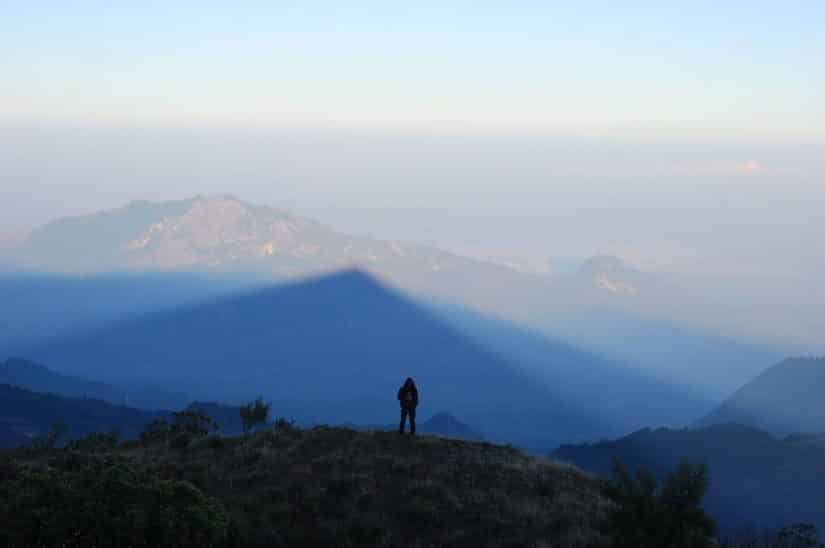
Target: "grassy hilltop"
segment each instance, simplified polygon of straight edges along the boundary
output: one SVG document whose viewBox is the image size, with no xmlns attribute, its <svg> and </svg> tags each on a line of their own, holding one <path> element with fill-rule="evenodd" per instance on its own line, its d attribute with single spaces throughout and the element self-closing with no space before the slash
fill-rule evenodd
<svg viewBox="0 0 825 548">
<path fill-rule="evenodd" d="M 535 546 L 582 547 L 606 545 L 609 510 L 613 503 L 604 496 L 601 482 L 571 467 L 529 457 L 509 447 L 433 437 L 401 438 L 398 434 L 323 427 L 303 431 L 281 422 L 274 428 L 245 437 L 189 436 L 146 436 L 143 441 L 117 444 L 113 438 L 97 435 L 61 448 L 21 449 L 0 453 L 0 545 L 13 547 L 36 546 L 178 547 L 371 546 Z"/>
</svg>

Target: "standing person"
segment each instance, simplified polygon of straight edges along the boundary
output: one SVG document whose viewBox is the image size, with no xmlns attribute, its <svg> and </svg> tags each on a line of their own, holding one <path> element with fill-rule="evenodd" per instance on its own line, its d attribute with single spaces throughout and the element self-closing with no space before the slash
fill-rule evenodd
<svg viewBox="0 0 825 548">
<path fill-rule="evenodd" d="M 416 428 L 415 418 L 416 416 L 416 409 L 419 399 L 418 391 L 413 379 L 408 377 L 398 392 L 397 397 L 400 403 L 401 409 L 401 419 L 399 429 L 400 434 L 404 433 L 406 419 L 409 417 L 410 429 L 410 434 L 415 436 Z"/>
</svg>

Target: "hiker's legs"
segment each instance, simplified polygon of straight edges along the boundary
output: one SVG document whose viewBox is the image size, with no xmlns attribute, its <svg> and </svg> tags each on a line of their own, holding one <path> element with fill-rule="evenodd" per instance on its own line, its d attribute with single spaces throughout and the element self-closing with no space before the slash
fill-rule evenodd
<svg viewBox="0 0 825 548">
<path fill-rule="evenodd" d="M 410 432 L 413 436 L 416 432 L 416 421 L 415 423 L 416 415 L 416 410 L 413 406 L 413 408 L 409 409 Z"/>
<path fill-rule="evenodd" d="M 399 433 L 404 433 L 404 429 L 406 420 L 407 419 L 408 409 L 402 406 L 401 409 L 401 418 L 399 428 Z M 412 429 L 413 420 L 411 417 L 411 427 Z"/>
</svg>

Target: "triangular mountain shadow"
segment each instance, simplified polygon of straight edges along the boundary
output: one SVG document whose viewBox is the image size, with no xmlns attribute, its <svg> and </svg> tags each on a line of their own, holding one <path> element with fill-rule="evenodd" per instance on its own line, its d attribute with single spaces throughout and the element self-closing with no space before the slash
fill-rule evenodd
<svg viewBox="0 0 825 548">
<path fill-rule="evenodd" d="M 274 402 L 273 414 L 306 422 L 389 424 L 397 420 L 396 390 L 405 377 L 413 376 L 421 389 L 421 414 L 437 409 L 449 409 L 487 439 L 502 440 L 537 449 L 553 447 L 557 442 L 593 439 L 618 434 L 612 417 L 602 417 L 591 402 L 566 403 L 557 393 L 511 361 L 488 350 L 432 314 L 362 272 L 354 270 L 280 287 L 254 290 L 137 319 L 32 349 L 24 354 L 60 371 L 121 384 L 130 378 L 163 383 L 168 390 L 180 390 L 197 398 L 236 403 L 261 395 Z"/>
</svg>

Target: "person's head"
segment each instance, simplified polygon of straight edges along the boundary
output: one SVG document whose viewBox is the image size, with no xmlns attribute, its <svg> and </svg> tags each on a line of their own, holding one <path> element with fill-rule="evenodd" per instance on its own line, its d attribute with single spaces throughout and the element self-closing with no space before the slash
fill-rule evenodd
<svg viewBox="0 0 825 548">
<path fill-rule="evenodd" d="M 404 384 L 405 387 L 410 387 L 414 386 L 414 382 L 412 378 L 411 377 L 407 377 Z"/>
</svg>

